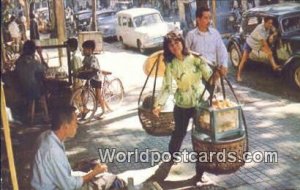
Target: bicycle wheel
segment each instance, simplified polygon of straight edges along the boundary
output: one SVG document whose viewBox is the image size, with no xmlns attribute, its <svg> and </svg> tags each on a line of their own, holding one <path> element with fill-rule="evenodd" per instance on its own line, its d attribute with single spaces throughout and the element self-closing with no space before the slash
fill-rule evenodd
<svg viewBox="0 0 300 190">
<path fill-rule="evenodd" d="M 96 98 L 93 91 L 91 89 L 83 87 L 76 90 L 72 95 L 70 103 L 72 105 L 76 108 L 76 111 L 75 112 L 77 116 L 77 120 L 79 124 L 84 124 L 89 122 L 94 116 L 97 109 L 97 103 Z"/>
<path fill-rule="evenodd" d="M 108 82 L 109 83 L 104 84 L 103 94 L 104 98 L 108 105 L 108 106 L 112 108 L 112 109 L 117 106 L 121 103 L 124 97 L 124 90 L 123 85 L 120 79 L 119 78 L 115 78 Z"/>
</svg>

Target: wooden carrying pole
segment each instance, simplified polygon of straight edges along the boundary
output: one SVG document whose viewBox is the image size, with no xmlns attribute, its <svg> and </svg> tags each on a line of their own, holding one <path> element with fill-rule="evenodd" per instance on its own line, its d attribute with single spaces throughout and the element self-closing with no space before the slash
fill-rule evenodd
<svg viewBox="0 0 300 190">
<path fill-rule="evenodd" d="M 215 29 L 216 27 L 217 29 L 217 23 L 216 8 L 216 0 L 212 0 L 212 16 Z"/>
<path fill-rule="evenodd" d="M 12 143 L 10 133 L 10 131 L 8 119 L 6 111 L 6 104 L 2 81 L 1 83 L 1 115 L 2 123 L 4 131 L 4 136 L 7 153 L 9 165 L 9 170 L 11 175 L 11 179 L 13 187 L 13 190 L 17 190 L 19 189 L 18 184 L 16 173 L 16 168 L 15 168 L 13 152 L 12 147 Z"/>
</svg>

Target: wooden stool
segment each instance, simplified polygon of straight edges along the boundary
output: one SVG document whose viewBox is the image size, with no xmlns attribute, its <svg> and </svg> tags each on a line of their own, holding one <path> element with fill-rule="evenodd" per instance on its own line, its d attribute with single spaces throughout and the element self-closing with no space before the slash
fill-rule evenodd
<svg viewBox="0 0 300 190">
<path fill-rule="evenodd" d="M 44 112 L 44 119 L 47 123 L 49 121 L 48 108 L 46 99 L 45 95 L 42 95 L 39 100 L 39 101 L 41 104 L 41 106 Z M 28 114 L 29 122 L 32 124 L 34 120 L 35 114 L 35 106 L 36 100 L 31 100 L 30 102 L 29 100 Z"/>
</svg>

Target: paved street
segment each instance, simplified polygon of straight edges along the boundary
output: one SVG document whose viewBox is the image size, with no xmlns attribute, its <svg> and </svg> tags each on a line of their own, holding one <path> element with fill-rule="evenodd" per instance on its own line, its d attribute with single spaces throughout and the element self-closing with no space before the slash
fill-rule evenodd
<svg viewBox="0 0 300 190">
<path fill-rule="evenodd" d="M 276 151 L 278 154 L 278 163 L 248 163 L 238 171 L 229 175 L 216 175 L 205 173 L 210 182 L 203 184 L 199 183 L 198 186 L 207 186 L 211 184 L 229 189 L 300 189 L 300 124 L 300 103 L 292 102 L 288 100 L 240 86 L 233 81 L 235 90 L 240 100 L 243 104 L 248 126 L 250 148 L 250 152 L 261 151 Z M 78 132 L 75 138 L 66 142 L 66 147 L 67 153 L 72 165 L 82 159 L 87 158 L 99 158 L 99 150 L 111 149 L 115 148 L 117 152 L 122 151 L 126 152 L 135 150 L 144 151 L 146 150 L 163 152 L 168 150 L 168 143 L 171 137 L 156 137 L 148 135 L 142 128 L 137 115 L 137 102 L 141 88 L 146 77 L 143 71 L 143 66 L 146 56 L 139 54 L 132 50 L 124 50 L 109 44 L 105 43 L 104 52 L 98 55 L 102 69 L 112 71 L 113 75 L 120 78 L 124 84 L 126 94 L 123 103 L 119 108 L 108 114 L 100 121 L 94 121 L 87 125 L 83 126 L 79 126 Z M 128 177 L 134 178 L 134 184 L 140 184 L 146 180 L 155 173 L 159 166 L 158 164 L 151 166 L 150 162 L 141 162 L 119 163 L 115 161 L 107 164 L 110 172 L 117 174 L 122 178 L 127 181 Z M 195 165 L 192 163 L 180 163 L 173 166 L 168 176 L 165 181 L 159 183 L 163 189 L 190 189 L 194 185 L 191 179 L 195 174 Z M 182 148 L 192 152 L 191 134 L 191 124 L 183 143 Z M 17 160 L 22 160 L 22 154 L 18 152 L 16 154 Z M 150 79 L 147 91 L 151 90 L 152 84 Z M 17 162 L 17 166 L 23 162 Z M 31 149 L 29 145 L 26 149 Z M 46 129 L 45 125 L 42 129 Z"/>
<path fill-rule="evenodd" d="M 246 115 L 248 126 L 250 149 L 252 153 L 256 151 L 278 151 L 278 163 L 248 163 L 236 173 L 228 175 L 221 175 L 217 176 L 210 174 L 204 174 L 209 178 L 209 182 L 219 186 L 231 189 L 300 189 L 300 141 L 299 137 L 300 133 L 299 125 L 300 121 L 300 104 L 296 103 L 234 84 L 234 88 L 244 106 L 244 110 Z M 70 160 L 74 162 L 80 160 L 81 158 L 98 157 L 98 149 L 116 148 L 116 151 L 134 151 L 135 147 L 141 150 L 158 151 L 162 152 L 168 150 L 169 137 L 154 137 L 149 135 L 144 132 L 137 116 L 137 101 L 139 93 L 145 79 L 142 68 L 145 57 L 129 50 L 129 53 L 123 50 L 119 50 L 108 44 L 106 44 L 104 53 L 99 56 L 101 64 L 104 68 L 112 71 L 114 75 L 120 77 L 125 85 L 126 96 L 124 102 L 118 110 L 109 114 L 102 120 L 87 126 L 80 127 L 76 138 L 66 143 L 66 145 Z M 150 163 L 107 163 L 110 171 L 117 174 L 126 179 L 133 176 L 135 184 L 141 183 L 147 179 L 154 173 L 158 166 L 151 167 Z M 182 163 L 173 166 L 168 177 L 165 182 L 160 184 L 165 189 L 174 188 L 185 189 L 192 185 L 189 180 L 195 173 L 194 164 L 188 163 Z M 191 125 L 183 144 L 182 149 L 192 150 L 191 137 Z"/>
</svg>

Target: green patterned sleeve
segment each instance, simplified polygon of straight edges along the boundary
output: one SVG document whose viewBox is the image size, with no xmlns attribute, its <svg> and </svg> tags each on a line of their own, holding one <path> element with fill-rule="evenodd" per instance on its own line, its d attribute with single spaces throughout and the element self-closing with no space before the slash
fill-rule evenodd
<svg viewBox="0 0 300 190">
<path fill-rule="evenodd" d="M 203 59 L 199 58 L 198 58 L 197 62 L 199 63 L 201 72 L 202 72 L 202 77 L 207 81 L 208 81 L 213 72 L 212 71 L 212 70 L 209 66 Z"/>
<path fill-rule="evenodd" d="M 155 107 L 157 107 L 159 105 L 164 106 L 167 100 L 172 92 L 172 77 L 170 64 L 168 64 L 165 71 L 163 80 L 161 89 L 158 96 L 155 101 L 154 106 Z"/>
</svg>

